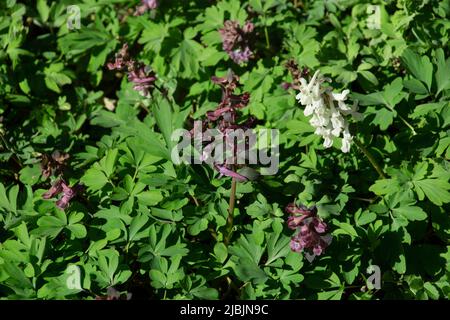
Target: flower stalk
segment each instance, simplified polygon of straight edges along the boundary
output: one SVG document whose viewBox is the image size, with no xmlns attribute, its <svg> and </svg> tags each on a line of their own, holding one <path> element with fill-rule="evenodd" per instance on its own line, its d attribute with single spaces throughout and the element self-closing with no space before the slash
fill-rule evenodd
<svg viewBox="0 0 450 320">
<path fill-rule="evenodd" d="M 232 180 L 230 192 L 228 215 L 226 229 L 226 233 L 225 244 L 228 245 L 232 233 L 234 216 L 234 211 L 236 195 L 237 180 L 233 176 Z"/>
<path fill-rule="evenodd" d="M 254 26 L 252 22 L 246 21 L 243 26 L 240 26 L 239 22 L 230 20 L 224 21 L 224 27 L 218 30 L 222 39 L 223 45 L 223 49 L 235 63 L 240 64 L 248 62 L 254 55 L 250 47 L 250 39 L 252 34 L 254 30 Z"/>
<path fill-rule="evenodd" d="M 387 178 L 383 170 L 374 157 L 370 152 L 359 140 L 355 138 L 353 141 L 355 142 L 355 143 L 361 150 L 367 158 L 371 164 L 380 176 L 381 177 L 384 179 L 386 179 Z"/>
<path fill-rule="evenodd" d="M 299 70 L 295 73 L 298 90 L 300 91 L 295 98 L 304 106 L 304 115 L 310 118 L 309 122 L 315 129 L 314 133 L 320 136 L 324 139 L 323 146 L 329 149 L 333 144 L 334 137 L 342 137 L 342 142 L 341 151 L 345 153 L 349 153 L 353 137 L 349 130 L 349 123 L 347 118 L 350 117 L 358 121 L 362 119 L 362 115 L 358 112 L 357 101 L 354 101 L 352 106 L 347 105 L 346 101 L 350 90 L 345 90 L 340 93 L 333 92 L 333 88 L 323 84 L 332 80 L 325 77 L 317 70 L 309 81 L 302 77 L 297 78 L 304 73 Z"/>
<path fill-rule="evenodd" d="M 265 35 L 266 44 L 266 48 L 269 49 L 270 47 L 270 41 L 267 27 L 265 25 L 264 29 Z"/>
</svg>

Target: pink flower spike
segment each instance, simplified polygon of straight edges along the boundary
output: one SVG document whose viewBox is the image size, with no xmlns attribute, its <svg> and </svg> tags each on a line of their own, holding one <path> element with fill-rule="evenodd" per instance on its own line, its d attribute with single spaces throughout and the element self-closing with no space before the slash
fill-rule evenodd
<svg viewBox="0 0 450 320">
<path fill-rule="evenodd" d="M 297 231 L 291 240 L 290 247 L 293 252 L 300 252 L 305 250 L 306 258 L 311 261 L 317 256 L 321 255 L 330 244 L 332 238 L 330 234 L 325 234 L 327 231 L 327 224 L 321 220 L 321 218 L 317 216 L 317 209 L 315 206 L 310 208 L 303 206 L 298 206 L 293 203 L 291 203 L 286 206 L 286 210 L 290 215 L 287 220 L 288 227 Z"/>
<path fill-rule="evenodd" d="M 56 202 L 56 206 L 61 209 L 63 210 L 67 208 L 71 200 L 77 193 L 80 189 L 80 186 L 69 187 L 63 179 L 60 179 L 54 183 L 50 189 L 50 190 L 43 194 L 43 199 L 50 199 L 58 195 L 58 194 L 62 193 L 62 197 Z"/>
<path fill-rule="evenodd" d="M 50 199 L 56 196 L 62 192 L 63 192 L 63 185 L 64 181 L 61 179 L 60 179 L 53 183 L 53 184 L 51 188 L 46 192 L 42 195 L 43 199 Z"/>
<path fill-rule="evenodd" d="M 226 166 L 215 165 L 216 168 L 220 173 L 222 175 L 234 178 L 239 182 L 243 182 L 248 180 L 247 178 L 227 168 L 226 167 Z"/>
</svg>

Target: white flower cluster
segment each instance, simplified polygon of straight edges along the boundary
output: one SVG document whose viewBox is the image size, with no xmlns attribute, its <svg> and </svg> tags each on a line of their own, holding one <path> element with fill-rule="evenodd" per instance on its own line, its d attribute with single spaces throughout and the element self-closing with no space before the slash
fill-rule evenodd
<svg viewBox="0 0 450 320">
<path fill-rule="evenodd" d="M 349 152 L 351 143 L 353 138 L 349 131 L 348 123 L 345 117 L 349 115 L 358 120 L 362 118 L 361 114 L 357 112 L 357 101 L 350 107 L 346 105 L 345 101 L 350 90 L 345 90 L 341 93 L 333 93 L 332 88 L 323 86 L 323 82 L 330 82 L 331 79 L 323 77 L 318 69 L 309 82 L 305 79 L 301 77 L 300 93 L 295 97 L 301 104 L 305 106 L 304 116 L 312 116 L 310 120 L 310 124 L 315 127 L 315 134 L 322 136 L 324 139 L 323 147 L 328 148 L 332 146 L 334 137 L 338 137 L 342 135 L 342 145 L 341 150 L 345 153 Z"/>
</svg>

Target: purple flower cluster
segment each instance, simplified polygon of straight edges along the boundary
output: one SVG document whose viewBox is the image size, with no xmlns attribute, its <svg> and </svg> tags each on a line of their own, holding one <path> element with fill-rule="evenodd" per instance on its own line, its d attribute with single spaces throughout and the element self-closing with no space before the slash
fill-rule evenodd
<svg viewBox="0 0 450 320">
<path fill-rule="evenodd" d="M 48 191 L 43 194 L 43 199 L 50 199 L 55 197 L 62 193 L 62 197 L 55 203 L 57 207 L 63 210 L 67 208 L 71 200 L 80 190 L 81 186 L 77 185 L 73 187 L 69 187 L 64 180 L 61 178 L 54 182 L 52 186 Z"/>
<path fill-rule="evenodd" d="M 56 175 L 60 174 L 64 170 L 66 161 L 69 157 L 69 154 L 68 154 L 57 150 L 53 152 L 51 156 L 44 154 L 42 155 L 41 166 L 41 170 L 43 179 L 46 180 L 49 176 L 53 174 Z"/>
<path fill-rule="evenodd" d="M 42 195 L 42 198 L 47 200 L 55 197 L 62 193 L 62 197 L 55 203 L 57 207 L 63 210 L 67 208 L 71 200 L 75 197 L 77 193 L 81 192 L 82 186 L 77 184 L 73 187 L 69 186 L 62 177 L 64 173 L 64 169 L 66 168 L 66 161 L 71 157 L 67 153 L 56 150 L 50 156 L 46 154 L 42 154 L 41 165 L 41 173 L 44 180 L 52 175 L 56 177 L 50 189 Z"/>
<path fill-rule="evenodd" d="M 295 61 L 294 59 L 291 59 L 286 62 L 285 66 L 288 70 L 290 73 L 292 77 L 292 83 L 286 82 L 282 83 L 282 88 L 286 90 L 291 89 L 300 90 L 300 86 L 301 84 L 300 79 L 305 77 L 309 75 L 309 69 L 305 67 L 305 68 L 301 69 Z"/>
<path fill-rule="evenodd" d="M 228 20 L 224 22 L 224 27 L 218 30 L 221 35 L 223 43 L 223 50 L 227 52 L 230 57 L 235 63 L 239 64 L 250 61 L 248 60 L 253 57 L 253 53 L 249 46 L 249 37 L 254 30 L 254 26 L 252 22 L 247 21 L 241 29 L 239 22 L 235 21 Z"/>
<path fill-rule="evenodd" d="M 135 12 L 134 15 L 137 16 L 143 15 L 147 11 L 156 9 L 158 6 L 159 5 L 157 0 L 141 0 L 141 5 L 137 7 Z"/>
<path fill-rule="evenodd" d="M 115 61 L 112 63 L 108 63 L 107 66 L 109 70 L 126 70 L 128 73 L 128 80 L 134 83 L 134 90 L 138 91 L 144 96 L 148 96 L 151 92 L 155 85 L 156 79 L 157 79 L 155 74 L 150 68 L 145 66 L 131 58 L 128 51 L 128 45 L 124 44 L 123 46 L 115 56 Z"/>
<path fill-rule="evenodd" d="M 107 290 L 107 294 L 103 296 L 96 296 L 95 300 L 130 300 L 132 296 L 131 292 L 130 294 L 129 292 L 126 296 L 121 294 L 120 292 L 113 287 L 109 287 Z"/>
<path fill-rule="evenodd" d="M 237 110 L 247 106 L 251 95 L 247 92 L 238 95 L 234 93 L 239 84 L 239 78 L 231 72 L 226 77 L 220 78 L 214 76 L 211 78 L 212 82 L 220 86 L 222 90 L 222 100 L 216 109 L 217 110 L 207 112 L 207 116 L 210 121 L 219 121 L 219 128 L 222 132 L 227 129 L 236 129 Z"/>
<path fill-rule="evenodd" d="M 251 116 L 241 123 L 238 123 L 238 110 L 247 106 L 250 100 L 250 95 L 247 91 L 241 94 L 236 94 L 235 92 L 239 85 L 239 78 L 230 71 L 226 77 L 221 78 L 213 76 L 211 81 L 220 86 L 222 90 L 222 99 L 215 110 L 207 112 L 207 120 L 203 121 L 201 131 L 205 131 L 208 127 L 212 126 L 219 130 L 225 140 L 232 130 L 242 129 L 244 130 L 252 128 L 256 125 L 256 119 Z M 234 161 L 237 150 L 233 140 L 233 144 L 230 146 L 233 151 L 233 156 L 229 158 L 223 163 L 214 162 L 213 167 L 219 172 L 221 176 L 226 176 L 234 178 L 240 182 L 247 181 L 249 178 L 235 172 L 238 166 Z M 205 146 L 205 150 L 209 151 L 208 147 L 214 145 L 211 143 Z M 206 157 L 202 157 L 202 161 L 206 161 Z M 195 133 L 193 128 L 191 134 Z"/>
<path fill-rule="evenodd" d="M 321 255 L 331 242 L 331 235 L 327 234 L 327 225 L 317 215 L 317 209 L 315 206 L 310 208 L 303 206 L 296 206 L 293 202 L 286 207 L 286 211 L 291 215 L 288 218 L 287 223 L 289 228 L 297 231 L 295 235 L 291 238 L 290 247 L 293 252 L 301 252 L 305 249 L 310 254 L 317 256 Z"/>
</svg>

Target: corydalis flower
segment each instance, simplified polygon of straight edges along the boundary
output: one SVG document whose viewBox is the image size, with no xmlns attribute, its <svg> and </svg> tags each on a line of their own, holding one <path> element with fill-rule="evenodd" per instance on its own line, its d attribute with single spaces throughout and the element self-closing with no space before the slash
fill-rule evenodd
<svg viewBox="0 0 450 320">
<path fill-rule="evenodd" d="M 350 91 L 345 89 L 342 93 L 333 93 L 331 87 L 323 86 L 324 82 L 330 82 L 331 79 L 323 77 L 318 69 L 309 82 L 304 78 L 300 78 L 299 92 L 296 98 L 301 104 L 305 106 L 304 116 L 312 116 L 309 122 L 315 129 L 315 134 L 322 136 L 324 140 L 323 147 L 328 148 L 332 146 L 334 137 L 338 137 L 342 135 L 342 145 L 341 150 L 346 153 L 349 152 L 351 143 L 353 138 L 350 133 L 346 116 L 350 116 L 357 120 L 362 118 L 361 114 L 357 112 L 357 104 L 356 100 L 352 106 L 348 106 L 345 102 Z"/>
<path fill-rule="evenodd" d="M 223 129 L 229 128 L 229 126 L 235 125 L 236 119 L 236 110 L 246 107 L 249 104 L 250 94 L 247 92 L 238 95 L 234 93 L 238 85 L 239 78 L 235 75 L 230 72 L 227 77 L 221 78 L 213 76 L 212 78 L 212 82 L 220 86 L 222 90 L 222 100 L 216 109 L 217 110 L 207 112 L 207 116 L 209 120 L 214 121 L 221 119 L 219 127 Z"/>
<path fill-rule="evenodd" d="M 285 66 L 288 70 L 291 75 L 292 79 L 292 83 L 286 82 L 282 83 L 282 88 L 286 90 L 291 89 L 299 90 L 300 88 L 301 83 L 300 79 L 309 75 L 309 69 L 305 67 L 305 68 L 301 69 L 295 61 L 294 59 L 291 59 L 286 62 Z"/>
<path fill-rule="evenodd" d="M 158 6 L 159 5 L 157 0 L 142 0 L 141 3 L 141 5 L 137 7 L 135 12 L 134 15 L 137 16 L 143 15 L 143 14 L 149 10 L 153 10 L 157 8 Z"/>
<path fill-rule="evenodd" d="M 287 223 L 289 228 L 297 231 L 295 235 L 291 238 L 290 245 L 291 250 L 295 252 L 301 252 L 307 250 L 306 253 L 313 257 L 321 255 L 331 242 L 331 235 L 327 234 L 327 225 L 317 215 L 317 207 L 308 208 L 304 206 L 297 206 L 292 203 L 286 207 L 286 211 L 291 215 L 288 218 Z"/>
<path fill-rule="evenodd" d="M 57 150 L 53 152 L 51 156 L 46 155 L 48 154 L 43 154 L 42 157 L 41 164 L 41 168 L 42 176 L 44 180 L 48 178 L 50 175 L 54 174 L 56 175 L 62 173 L 65 167 L 65 163 L 68 158 L 69 158 L 69 154 Z"/>
<path fill-rule="evenodd" d="M 249 47 L 245 47 L 242 51 L 242 49 L 237 49 L 230 52 L 229 53 L 230 58 L 235 62 L 238 64 L 249 61 L 252 56 L 253 56 L 253 52 L 251 51 Z"/>
<path fill-rule="evenodd" d="M 248 180 L 248 178 L 235 172 L 230 169 L 227 168 L 227 165 L 221 165 L 215 164 L 215 168 L 219 171 L 221 177 L 222 176 L 226 176 L 234 178 L 239 182 L 244 182 Z"/>
<path fill-rule="evenodd" d="M 248 20 L 241 29 L 239 22 L 235 21 L 228 20 L 224 22 L 224 27 L 218 30 L 221 35 L 223 43 L 223 50 L 227 52 L 231 59 L 238 64 L 249 61 L 253 57 L 253 53 L 249 46 L 249 37 L 254 29 L 254 25 Z"/>
<path fill-rule="evenodd" d="M 126 296 L 123 295 L 117 290 L 113 287 L 109 287 L 107 290 L 107 295 L 103 296 L 96 296 L 95 300 L 130 300 L 132 296 L 132 294 L 131 293 L 127 293 Z"/>
<path fill-rule="evenodd" d="M 43 194 L 43 199 L 50 199 L 55 197 L 62 193 L 62 197 L 55 203 L 57 207 L 63 210 L 67 208 L 71 200 L 78 192 L 80 188 L 78 185 L 74 187 L 69 187 L 63 179 L 60 179 L 54 182 L 52 186 L 48 191 Z"/>
<path fill-rule="evenodd" d="M 128 75 L 128 80 L 134 84 L 133 88 L 137 91 L 142 95 L 148 97 L 155 85 L 156 79 L 157 79 L 155 74 L 150 68 L 143 65 L 131 58 L 128 51 L 128 45 L 124 44 L 123 46 L 115 56 L 115 61 L 107 64 L 108 70 L 114 70 L 127 71 Z"/>
<path fill-rule="evenodd" d="M 150 69 L 150 68 L 139 65 L 131 70 L 128 74 L 128 80 L 134 83 L 133 88 L 144 96 L 148 96 L 153 88 L 156 80 L 156 76 Z"/>
<path fill-rule="evenodd" d="M 254 127 L 256 123 L 256 119 L 251 116 L 244 121 L 238 121 L 238 110 L 247 106 L 250 100 L 250 95 L 247 91 L 241 94 L 234 93 L 239 85 L 239 78 L 230 71 L 226 77 L 212 77 L 212 82 L 220 86 L 222 90 L 222 98 L 216 109 L 207 112 L 207 120 L 203 121 L 201 125 L 197 125 L 191 132 L 192 136 L 197 128 L 203 132 L 207 130 L 209 126 L 213 126 L 219 131 L 223 138 L 228 142 L 227 138 L 231 132 L 237 129 L 241 129 L 245 130 Z M 226 176 L 231 177 L 240 182 L 250 180 L 245 176 L 240 174 L 235 171 L 238 166 L 235 162 L 237 147 L 233 142 L 229 146 L 232 151 L 232 156 L 228 158 L 225 162 L 212 160 L 213 168 L 219 172 L 221 176 Z M 201 157 L 201 161 L 206 162 L 210 161 L 209 156 L 211 149 L 214 148 L 214 143 L 208 143 L 204 148 L 203 153 Z M 249 146 L 246 142 L 246 148 Z"/>
<path fill-rule="evenodd" d="M 107 66 L 109 70 L 123 70 L 127 68 L 131 68 L 134 63 L 134 61 L 130 58 L 128 50 L 128 44 L 125 43 L 122 47 L 115 55 L 115 59 L 114 63 L 110 63 L 112 62 L 107 63 Z"/>
</svg>

